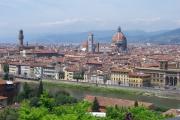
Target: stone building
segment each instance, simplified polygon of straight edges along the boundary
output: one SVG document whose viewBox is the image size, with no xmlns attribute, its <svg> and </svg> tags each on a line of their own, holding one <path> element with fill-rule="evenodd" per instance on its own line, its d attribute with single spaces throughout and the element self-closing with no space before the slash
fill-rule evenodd
<svg viewBox="0 0 180 120">
<path fill-rule="evenodd" d="M 142 68 L 143 67 L 136 68 L 136 71 L 140 71 L 151 75 L 151 84 L 154 86 L 166 88 L 166 87 L 169 88 L 169 87 L 176 88 L 180 86 L 180 69 L 178 68 L 169 68 L 168 63 L 168 61 L 160 61 L 160 65 L 159 69 L 158 67 Z"/>
<path fill-rule="evenodd" d="M 122 32 L 120 27 L 119 26 L 117 33 L 115 33 L 115 34 L 112 38 L 112 46 L 114 49 L 114 50 L 118 52 L 125 51 L 127 50 L 127 40 L 125 36 Z"/>
</svg>

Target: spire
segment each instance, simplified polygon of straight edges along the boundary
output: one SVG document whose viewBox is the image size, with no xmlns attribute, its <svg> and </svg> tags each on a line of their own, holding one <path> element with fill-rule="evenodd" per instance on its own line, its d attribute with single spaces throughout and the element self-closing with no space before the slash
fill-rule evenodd
<svg viewBox="0 0 180 120">
<path fill-rule="evenodd" d="M 118 29 L 118 32 L 121 32 L 121 27 L 119 25 Z"/>
</svg>

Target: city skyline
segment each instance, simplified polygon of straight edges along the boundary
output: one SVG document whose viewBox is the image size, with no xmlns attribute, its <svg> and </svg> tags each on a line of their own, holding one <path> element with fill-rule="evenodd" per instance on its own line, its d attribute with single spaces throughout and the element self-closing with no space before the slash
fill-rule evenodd
<svg viewBox="0 0 180 120">
<path fill-rule="evenodd" d="M 16 34 L 19 29 L 23 29 L 29 33 L 56 33 L 79 32 L 95 30 L 102 30 L 113 29 L 120 25 L 126 30 L 140 30 L 153 31 L 166 29 L 174 29 L 180 27 L 180 15 L 178 14 L 180 1 L 176 0 L 173 1 L 169 0 L 159 0 L 157 1 L 153 0 L 149 1 L 145 0 L 137 0 L 135 3 L 130 0 L 113 0 L 109 1 L 105 0 L 93 0 L 89 1 L 85 0 L 75 0 L 77 1 L 63 0 L 59 1 L 55 0 L 51 1 L 45 0 L 41 0 L 37 1 L 33 0 L 15 0 L 11 1 L 3 0 L 0 3 L 1 18 L 0 23 L 1 28 L 0 33 L 1 36 L 12 34 Z"/>
</svg>

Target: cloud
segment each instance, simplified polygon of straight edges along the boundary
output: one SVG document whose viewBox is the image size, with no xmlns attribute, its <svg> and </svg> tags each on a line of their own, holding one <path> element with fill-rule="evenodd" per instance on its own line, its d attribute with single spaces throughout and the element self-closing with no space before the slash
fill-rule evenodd
<svg viewBox="0 0 180 120">
<path fill-rule="evenodd" d="M 178 20 L 173 21 L 175 22 L 175 24 L 179 26 L 180 24 L 180 19 Z"/>
<path fill-rule="evenodd" d="M 92 23 L 90 22 L 95 23 L 104 23 L 104 21 L 98 18 L 93 19 L 85 18 L 71 18 L 73 19 L 68 19 L 60 20 L 52 22 L 47 22 L 38 24 L 41 26 L 57 26 L 55 25 L 62 26 L 69 25 L 79 23 Z"/>
<path fill-rule="evenodd" d="M 62 20 L 51 22 L 40 23 L 41 26 L 48 26 L 61 25 L 66 25 L 75 23 L 80 22 L 83 20 L 81 19 L 64 19 L 66 20 Z"/>
<path fill-rule="evenodd" d="M 162 19 L 159 17 L 155 17 L 151 18 L 136 18 L 133 20 L 131 21 L 134 23 L 144 23 L 148 24 L 160 21 Z"/>
</svg>

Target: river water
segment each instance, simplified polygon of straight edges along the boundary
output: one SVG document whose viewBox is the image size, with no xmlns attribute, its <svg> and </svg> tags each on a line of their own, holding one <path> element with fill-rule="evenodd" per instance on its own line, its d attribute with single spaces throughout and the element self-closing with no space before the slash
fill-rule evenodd
<svg viewBox="0 0 180 120">
<path fill-rule="evenodd" d="M 135 100 L 147 102 L 153 103 L 154 105 L 158 107 L 169 108 L 175 108 L 180 109 L 180 100 L 170 99 L 166 98 L 162 98 L 155 96 L 136 95 L 123 94 L 113 93 L 104 93 L 100 91 L 100 92 L 95 91 L 91 90 L 92 91 L 88 90 L 83 90 L 76 88 L 64 88 L 60 87 L 56 88 L 57 87 L 53 87 L 49 89 L 51 89 L 51 91 L 63 91 L 67 92 L 72 96 L 78 99 L 82 99 L 87 95 L 99 96 L 108 97 L 124 99 L 132 100 L 136 101 Z"/>
<path fill-rule="evenodd" d="M 45 84 L 44 88 L 52 93 L 55 93 L 59 91 L 64 91 L 68 93 L 72 96 L 78 99 L 82 99 L 87 95 L 99 96 L 108 97 L 124 99 L 133 100 L 135 101 L 136 100 L 140 101 L 153 103 L 155 106 L 165 108 L 173 108 L 180 109 L 180 99 L 177 100 L 177 99 L 162 98 L 157 96 L 152 95 L 148 95 L 140 94 L 139 95 L 125 94 L 114 92 L 110 93 L 108 92 L 105 93 L 101 91 L 86 90 L 77 88 L 70 88 L 54 86 L 46 86 Z M 32 83 L 31 86 L 36 86 L 37 88 L 37 84 Z M 180 98 L 180 96 L 178 96 L 176 97 Z M 22 85 L 21 83 L 21 87 L 22 89 Z"/>
</svg>

